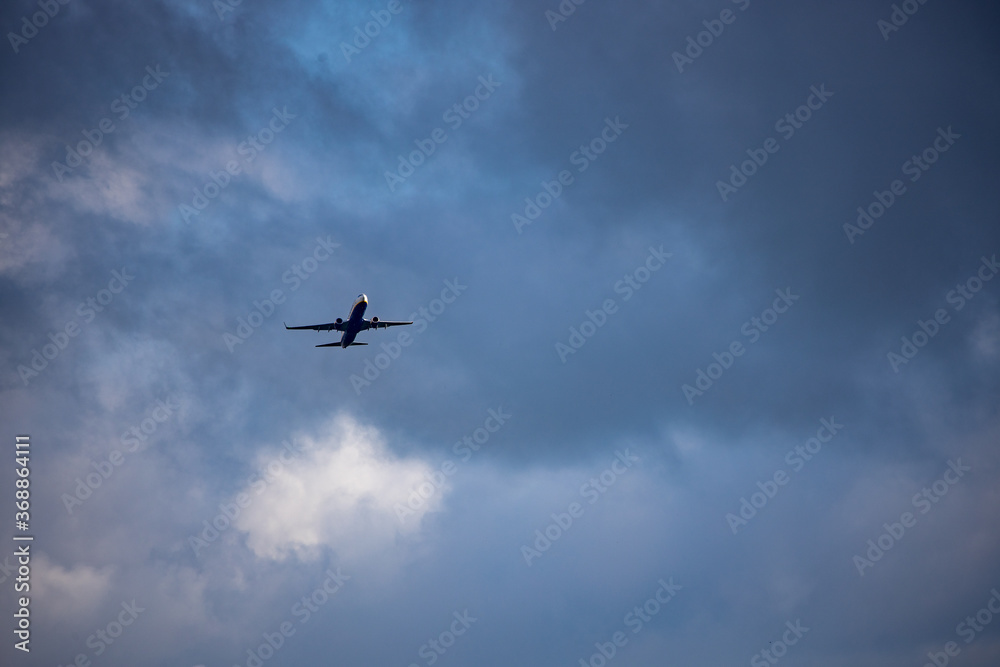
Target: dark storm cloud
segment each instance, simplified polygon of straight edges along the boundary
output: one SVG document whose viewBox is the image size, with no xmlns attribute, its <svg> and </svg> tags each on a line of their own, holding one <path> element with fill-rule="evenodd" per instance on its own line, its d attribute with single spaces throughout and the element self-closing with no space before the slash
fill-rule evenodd
<svg viewBox="0 0 1000 667">
<path fill-rule="evenodd" d="M 986 604 L 995 580 L 997 283 L 985 279 L 997 251 L 994 10 L 927 2 L 886 38 L 877 21 L 892 20 L 893 4 L 697 3 L 524 3 L 479 8 L 457 3 L 88 3 L 72 0 L 2 58 L 0 255 L 5 422 L 35 441 L 33 512 L 37 529 L 36 658 L 56 665 L 97 651 L 88 638 L 134 600 L 143 610 L 102 658 L 112 664 L 247 664 L 287 621 L 293 628 L 265 665 L 317 662 L 522 664 L 585 663 L 624 630 L 611 662 L 711 664 L 752 660 L 798 622 L 809 628 L 784 659 L 817 664 L 917 665 L 956 640 L 962 664 L 993 664 L 998 653 L 995 624 L 965 640 L 955 627 Z M 368 334 L 369 347 L 316 350 L 329 336 L 281 328 L 341 317 L 360 291 L 382 319 L 418 319 L 406 347 L 392 330 Z M 916 521 L 861 573 L 855 560 L 909 510 Z M 628 615 L 671 579 L 683 588 L 635 632 Z M 395 509 L 437 473 L 441 481 L 410 524 Z M 22 1 L 3 9 L 3 30 L 19 33 L 40 5 Z M 435 643 L 463 613 L 476 619 L 447 648 Z M 512 415 L 474 451 L 491 409 Z M 845 425 L 827 444 L 809 445 L 823 419 Z M 958 459 L 971 468 L 956 484 L 934 485 Z M 268 473 L 286 444 L 314 446 Z M 639 459 L 626 473 L 610 466 L 625 449 Z M 937 499 L 924 514 L 919 498 L 926 487 Z M 858 207 L 876 214 L 858 234 Z M 523 547 L 542 549 L 528 566 Z"/>
</svg>

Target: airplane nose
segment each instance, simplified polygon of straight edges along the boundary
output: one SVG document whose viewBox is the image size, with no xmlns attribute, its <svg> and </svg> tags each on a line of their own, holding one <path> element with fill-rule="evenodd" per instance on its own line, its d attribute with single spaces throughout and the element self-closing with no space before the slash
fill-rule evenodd
<svg viewBox="0 0 1000 667">
<path fill-rule="evenodd" d="M 365 294 L 361 294 L 360 296 L 359 294 L 359 299 L 362 301 L 367 302 L 367 298 Z"/>
</svg>

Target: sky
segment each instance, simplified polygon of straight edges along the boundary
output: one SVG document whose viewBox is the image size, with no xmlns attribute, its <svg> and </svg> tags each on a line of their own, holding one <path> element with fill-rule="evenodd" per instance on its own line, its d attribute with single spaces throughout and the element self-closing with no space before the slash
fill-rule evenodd
<svg viewBox="0 0 1000 667">
<path fill-rule="evenodd" d="M 507 665 L 991 666 L 1000 663 L 1000 411 L 1000 235 L 997 10 L 989 3 L 731 0 L 662 2 L 317 2 L 14 0 L 0 9 L 0 299 L 3 547 L 0 551 L 3 664 L 52 666 Z M 283 329 L 345 318 L 359 293 L 369 297 L 367 315 L 414 325 L 359 334 L 366 347 L 317 348 L 340 334 Z"/>
</svg>

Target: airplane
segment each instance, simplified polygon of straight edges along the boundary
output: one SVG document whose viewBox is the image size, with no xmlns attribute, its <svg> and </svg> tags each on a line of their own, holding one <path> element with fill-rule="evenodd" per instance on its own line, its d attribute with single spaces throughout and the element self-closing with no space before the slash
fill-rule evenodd
<svg viewBox="0 0 1000 667">
<path fill-rule="evenodd" d="M 371 329 L 387 328 L 392 326 L 411 325 L 412 321 L 405 322 L 399 321 L 381 321 L 378 317 L 374 317 L 369 320 L 364 319 L 364 314 L 369 302 L 365 294 L 360 294 L 354 303 L 347 321 L 337 317 L 335 322 L 323 324 L 290 327 L 285 324 L 286 330 L 342 331 L 342 339 L 338 342 L 317 345 L 316 347 L 339 347 L 344 348 L 357 345 L 366 345 L 369 343 L 354 342 L 356 337 L 359 332 Z"/>
</svg>

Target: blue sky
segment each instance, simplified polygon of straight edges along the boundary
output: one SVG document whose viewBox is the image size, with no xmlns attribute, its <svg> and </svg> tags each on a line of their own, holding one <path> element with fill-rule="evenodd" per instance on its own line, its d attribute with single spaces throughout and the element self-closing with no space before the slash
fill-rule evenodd
<svg viewBox="0 0 1000 667">
<path fill-rule="evenodd" d="M 12 2 L 3 9 L 0 193 L 1 412 L 11 448 L 16 434 L 31 434 L 32 653 L 3 644 L 4 664 L 239 665 L 347 664 L 368 665 L 920 665 L 943 655 L 962 667 L 994 665 L 1000 656 L 997 508 L 1000 313 L 998 308 L 996 11 L 986 5 L 734 1 L 614 3 L 220 2 Z M 336 336 L 282 328 L 343 318 L 362 291 L 371 317 L 414 320 L 414 326 L 360 334 L 367 347 L 316 349 Z M 15 610 L 13 579 L 0 555 L 4 609 Z M 14 465 L 0 479 L 3 497 L 13 496 Z"/>
</svg>

